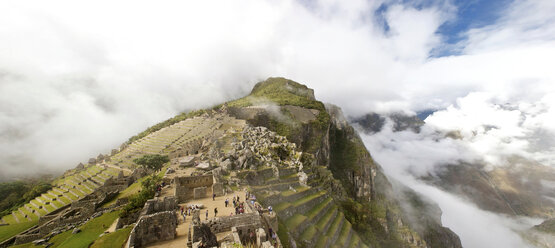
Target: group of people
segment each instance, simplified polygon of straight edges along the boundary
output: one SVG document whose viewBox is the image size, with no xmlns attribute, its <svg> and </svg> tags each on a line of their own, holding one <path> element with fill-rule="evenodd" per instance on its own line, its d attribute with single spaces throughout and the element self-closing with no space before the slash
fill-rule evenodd
<svg viewBox="0 0 555 248">
<path fill-rule="evenodd" d="M 198 205 L 191 205 L 186 208 L 183 206 L 180 207 L 181 215 L 182 217 L 183 215 L 183 220 L 185 223 L 186 219 L 186 216 L 190 216 L 191 215 L 193 210 L 195 210 L 200 209 Z"/>
</svg>

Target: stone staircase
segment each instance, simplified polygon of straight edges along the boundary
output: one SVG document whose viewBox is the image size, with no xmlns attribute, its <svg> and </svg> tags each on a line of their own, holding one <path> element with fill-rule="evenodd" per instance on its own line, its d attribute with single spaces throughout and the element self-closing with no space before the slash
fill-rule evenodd
<svg viewBox="0 0 555 248">
<path fill-rule="evenodd" d="M 346 219 L 338 206 L 328 192 L 322 189 L 318 186 L 311 187 L 301 186 L 298 181 L 295 171 L 281 170 L 279 179 L 273 178 L 267 179 L 263 185 L 250 187 L 259 201 L 266 206 L 272 206 L 278 216 L 280 221 L 287 230 L 297 241 L 297 243 L 302 242 L 301 246 L 308 247 L 367 247 L 361 240 L 357 233 L 353 230 L 350 222 Z"/>
</svg>

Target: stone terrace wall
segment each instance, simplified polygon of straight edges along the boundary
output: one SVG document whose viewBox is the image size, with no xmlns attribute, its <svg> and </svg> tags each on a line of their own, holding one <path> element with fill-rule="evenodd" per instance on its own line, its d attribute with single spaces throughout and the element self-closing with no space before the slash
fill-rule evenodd
<svg viewBox="0 0 555 248">
<path fill-rule="evenodd" d="M 15 240 L 14 245 L 17 245 L 27 243 L 40 239 L 42 236 L 42 234 L 38 233 L 36 234 L 20 235 L 16 236 Z"/>
<path fill-rule="evenodd" d="M 211 188 L 214 182 L 213 175 L 204 175 L 200 176 L 176 177 L 175 180 L 175 195 L 178 201 L 179 202 L 183 202 L 194 197 L 193 192 L 194 188 L 203 187 Z"/>
<path fill-rule="evenodd" d="M 176 229 L 178 222 L 176 214 L 172 211 L 166 211 L 140 217 L 136 225 L 132 230 L 129 237 L 129 240 L 126 247 L 130 248 L 132 247 L 137 248 L 146 246 L 148 244 L 160 241 L 175 239 L 176 235 Z"/>
<path fill-rule="evenodd" d="M 141 212 L 141 215 L 146 215 L 155 213 L 160 212 L 169 211 L 173 211 L 177 209 L 177 202 L 175 198 L 176 197 L 165 197 L 162 199 L 151 199 L 146 202 Z"/>
<path fill-rule="evenodd" d="M 243 229 L 247 230 L 250 226 L 251 231 L 254 227 L 258 228 L 262 225 L 260 217 L 258 213 L 249 213 L 247 214 L 243 214 L 232 216 L 228 216 L 218 217 L 207 221 L 203 221 L 203 223 L 206 223 L 210 228 L 213 233 L 217 233 L 231 231 L 231 228 L 235 226 L 238 230 Z"/>
</svg>

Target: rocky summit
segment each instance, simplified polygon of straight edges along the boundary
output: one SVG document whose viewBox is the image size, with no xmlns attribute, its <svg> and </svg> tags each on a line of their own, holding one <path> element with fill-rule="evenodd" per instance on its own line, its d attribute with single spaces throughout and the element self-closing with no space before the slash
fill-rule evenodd
<svg viewBox="0 0 555 248">
<path fill-rule="evenodd" d="M 14 246 L 93 247 L 462 247 L 457 235 L 441 225 L 441 209 L 398 182 L 390 181 L 365 147 L 354 128 L 349 125 L 338 107 L 318 101 L 314 96 L 314 91 L 306 86 L 284 78 L 270 78 L 257 84 L 248 96 L 207 109 L 183 113 L 149 128 L 108 153 L 88 159 L 52 182 L 51 189 L 1 219 L 0 247 Z"/>
</svg>

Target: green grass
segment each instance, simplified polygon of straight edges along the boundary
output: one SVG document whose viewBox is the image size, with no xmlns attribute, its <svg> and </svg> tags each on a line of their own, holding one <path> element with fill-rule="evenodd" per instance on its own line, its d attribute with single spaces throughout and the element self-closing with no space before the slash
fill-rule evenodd
<svg viewBox="0 0 555 248">
<path fill-rule="evenodd" d="M 326 191 L 320 191 L 312 195 L 299 199 L 291 204 L 294 206 L 298 206 L 310 201 L 327 193 Z"/>
<path fill-rule="evenodd" d="M 97 239 L 90 247 L 91 248 L 102 248 L 106 247 L 115 248 L 122 247 L 126 242 L 131 231 L 133 227 L 134 226 L 128 226 L 128 227 L 118 230 L 112 233 L 107 234 Z"/>
<path fill-rule="evenodd" d="M 332 206 L 328 211 L 316 224 L 316 225 L 321 231 L 325 231 L 324 228 L 326 225 L 331 219 L 334 213 L 337 208 L 336 206 Z"/>
<path fill-rule="evenodd" d="M 52 247 L 69 248 L 87 248 L 93 242 L 98 239 L 98 236 L 104 232 L 118 217 L 120 211 L 114 211 L 93 219 L 88 222 L 79 228 L 82 231 L 76 234 L 72 234 L 72 230 L 69 230 L 53 237 L 49 242 L 54 243 Z"/>
<path fill-rule="evenodd" d="M 141 182 L 145 179 L 141 178 L 124 190 L 119 193 L 118 196 L 102 205 L 102 207 L 107 207 L 114 204 L 117 200 L 118 199 L 128 197 L 139 192 L 141 188 Z"/>
<path fill-rule="evenodd" d="M 32 221 L 21 222 L 23 223 L 12 224 L 5 226 L 0 226 L 0 242 L 1 242 L 10 238 L 15 235 L 19 234 L 21 232 L 26 230 L 30 228 L 38 223 L 38 219 L 36 219 Z"/>
<path fill-rule="evenodd" d="M 360 243 L 360 239 L 354 232 L 353 235 L 352 235 L 349 247 L 352 248 L 358 247 L 359 241 Z"/>
<path fill-rule="evenodd" d="M 307 218 L 306 216 L 298 214 L 296 214 L 294 215 L 288 219 L 287 219 L 285 223 L 289 230 L 293 230 L 297 228 L 298 225 L 306 220 Z"/>
<path fill-rule="evenodd" d="M 340 223 L 341 225 L 341 220 L 343 219 L 343 215 L 342 213 L 338 213 L 338 214 L 332 223 L 327 231 L 326 235 L 330 237 L 333 237 L 334 234 L 339 227 Z"/>
<path fill-rule="evenodd" d="M 318 231 L 314 226 L 310 226 L 301 234 L 300 238 L 303 240 L 312 240 Z"/>
<path fill-rule="evenodd" d="M 321 211 L 332 201 L 332 199 L 331 197 L 327 198 L 327 199 L 315 206 L 305 214 L 309 219 L 311 219 L 315 217 Z"/>
<path fill-rule="evenodd" d="M 328 237 L 329 236 L 321 235 L 317 242 L 315 247 L 325 247 L 325 245 L 327 241 L 330 238 Z"/>
<path fill-rule="evenodd" d="M 336 242 L 338 244 L 343 246 L 344 245 L 345 245 L 346 240 L 348 237 L 349 233 L 351 230 L 351 225 L 348 221 L 344 221 L 342 226 L 341 231 Z"/>
<path fill-rule="evenodd" d="M 282 240 L 282 242 L 283 247 L 287 248 L 291 247 L 289 245 L 289 242 L 283 242 L 284 241 L 290 240 L 287 226 L 279 219 L 278 220 L 278 229 L 277 234 L 280 240 Z"/>
<path fill-rule="evenodd" d="M 141 178 L 124 190 L 119 193 L 118 196 L 102 205 L 102 207 L 107 207 L 114 204 L 117 200 L 118 199 L 122 198 L 129 197 L 137 193 L 141 190 L 142 186 L 141 187 L 141 182 L 145 180 L 148 175 L 146 176 Z M 162 177 L 169 166 L 168 164 L 161 169 L 162 170 L 156 174 L 161 177 Z"/>
<path fill-rule="evenodd" d="M 26 243 L 24 244 L 17 245 L 11 246 L 9 247 L 12 248 L 21 248 L 36 247 L 45 247 L 43 246 L 37 246 L 32 243 Z"/>
</svg>

